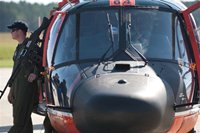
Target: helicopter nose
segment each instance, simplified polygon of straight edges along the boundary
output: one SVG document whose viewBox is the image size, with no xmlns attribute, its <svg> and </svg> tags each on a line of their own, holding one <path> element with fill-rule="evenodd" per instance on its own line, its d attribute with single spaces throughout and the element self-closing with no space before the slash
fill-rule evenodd
<svg viewBox="0 0 200 133">
<path fill-rule="evenodd" d="M 174 96 L 172 90 L 168 85 L 158 78 L 154 77 L 134 75 L 103 75 L 101 76 L 97 76 L 86 81 L 76 88 L 73 98 L 72 107 L 73 105 L 73 116 L 77 127 L 81 133 L 155 133 L 166 132 L 170 127 L 173 121 L 174 112 L 173 108 Z"/>
</svg>

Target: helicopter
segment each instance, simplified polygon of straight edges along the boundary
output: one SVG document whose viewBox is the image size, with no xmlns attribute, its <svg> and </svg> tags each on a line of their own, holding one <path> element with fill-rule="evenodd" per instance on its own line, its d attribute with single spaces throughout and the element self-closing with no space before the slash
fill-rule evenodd
<svg viewBox="0 0 200 133">
<path fill-rule="evenodd" d="M 64 0 L 59 3 L 57 8 L 51 12 L 51 21 L 47 29 L 45 34 L 43 58 L 43 65 L 47 73 L 45 79 L 45 84 L 46 110 L 52 126 L 59 133 L 183 133 L 192 132 L 197 121 L 199 110 L 200 74 L 199 41 L 200 37 L 200 21 L 199 2 L 187 8 L 180 1 L 164 0 L 96 0 L 92 1 Z"/>
</svg>

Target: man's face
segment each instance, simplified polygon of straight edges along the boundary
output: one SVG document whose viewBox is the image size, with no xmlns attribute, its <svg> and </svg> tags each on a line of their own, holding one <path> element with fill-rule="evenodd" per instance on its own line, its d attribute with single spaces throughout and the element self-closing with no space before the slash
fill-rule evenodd
<svg viewBox="0 0 200 133">
<path fill-rule="evenodd" d="M 20 30 L 16 28 L 13 28 L 11 31 L 12 38 L 15 40 L 19 37 L 19 32 Z"/>
</svg>

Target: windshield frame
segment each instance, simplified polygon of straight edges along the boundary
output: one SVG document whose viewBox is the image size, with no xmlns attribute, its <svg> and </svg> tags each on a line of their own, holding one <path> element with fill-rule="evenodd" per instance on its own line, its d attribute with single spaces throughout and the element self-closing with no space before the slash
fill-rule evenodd
<svg viewBox="0 0 200 133">
<path fill-rule="evenodd" d="M 83 9 L 85 8 L 78 10 L 73 10 L 68 12 L 68 16 L 67 14 L 64 21 L 68 21 L 67 20 L 67 18 L 74 14 L 75 15 L 77 20 L 75 21 L 77 22 L 76 25 L 77 29 L 76 30 L 76 60 L 71 61 L 67 62 L 59 63 L 54 65 L 59 67 L 65 65 L 69 65 L 73 63 L 78 64 L 80 63 L 95 62 L 99 63 L 98 62 L 101 57 L 97 58 L 89 59 L 80 59 L 79 56 L 79 44 L 77 46 L 77 43 L 79 43 L 79 34 L 78 32 L 80 32 L 79 30 L 80 26 L 79 21 L 77 16 L 78 16 L 84 11 L 91 12 L 96 10 L 97 11 L 113 10 L 117 10 L 119 13 L 119 48 L 117 51 L 108 57 L 105 57 L 105 60 L 107 60 L 112 56 L 114 56 L 118 54 L 122 51 L 126 49 L 126 46 L 122 45 L 125 41 L 127 44 L 127 37 L 124 38 L 123 34 L 124 32 L 126 37 L 127 36 L 125 32 L 127 32 L 126 30 L 125 31 L 121 25 L 123 25 L 122 16 L 121 14 L 126 10 L 134 9 L 145 10 L 157 10 L 167 12 L 176 13 L 178 12 L 174 10 L 170 10 L 163 8 L 158 8 L 154 7 L 150 8 L 151 7 L 146 8 L 142 7 L 143 8 L 139 7 L 99 7 L 101 8 L 97 8 Z M 61 29 L 59 34 L 61 34 L 63 31 L 62 29 L 66 22 L 64 22 L 62 25 Z M 56 44 L 56 46 L 54 50 L 54 54 L 57 50 L 57 45 L 59 44 Z M 141 60 L 141 57 L 137 56 L 138 60 Z M 54 55 L 52 60 L 55 60 L 55 53 Z M 164 60 L 159 58 L 155 60 Z M 60 35 L 59 36 L 57 39 L 59 40 Z M 57 43 L 59 42 L 58 40 Z"/>
</svg>

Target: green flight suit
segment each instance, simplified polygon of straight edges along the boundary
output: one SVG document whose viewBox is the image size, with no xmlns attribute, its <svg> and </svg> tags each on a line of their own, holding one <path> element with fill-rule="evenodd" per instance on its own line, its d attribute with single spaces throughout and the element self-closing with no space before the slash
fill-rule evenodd
<svg viewBox="0 0 200 133">
<path fill-rule="evenodd" d="M 37 68 L 35 64 L 32 63 L 32 61 L 27 61 L 24 63 L 22 63 L 21 68 L 13 83 L 11 88 L 11 92 L 12 92 L 14 97 L 13 104 L 13 116 L 14 122 L 13 120 L 14 125 L 11 128 L 8 133 L 33 133 L 33 127 L 32 123 L 31 114 L 33 110 L 34 106 L 37 102 L 37 95 L 38 97 L 37 90 L 37 82 L 35 79 L 32 83 L 28 82 L 28 77 L 30 73 L 33 73 L 38 74 Z M 13 59 L 14 60 L 14 64 L 13 71 L 15 71 L 16 66 L 19 64 L 20 60 L 20 58 L 19 58 L 23 52 L 22 52 L 26 45 L 25 44 L 27 43 L 23 43 L 19 45 L 18 45 L 15 51 Z"/>
</svg>

